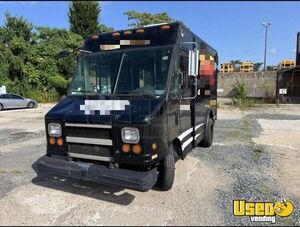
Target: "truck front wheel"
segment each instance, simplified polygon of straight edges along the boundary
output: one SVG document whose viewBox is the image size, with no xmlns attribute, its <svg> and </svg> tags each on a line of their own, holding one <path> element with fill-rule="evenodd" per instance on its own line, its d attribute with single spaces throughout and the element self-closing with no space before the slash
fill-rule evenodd
<svg viewBox="0 0 300 227">
<path fill-rule="evenodd" d="M 172 146 L 172 143 L 169 148 L 169 150 L 168 154 L 164 160 L 160 163 L 159 168 L 159 176 L 158 180 L 159 186 L 161 190 L 166 191 L 170 190 L 172 187 L 174 182 L 175 172 L 175 159 L 174 154 L 175 156 L 173 144 Z"/>
</svg>

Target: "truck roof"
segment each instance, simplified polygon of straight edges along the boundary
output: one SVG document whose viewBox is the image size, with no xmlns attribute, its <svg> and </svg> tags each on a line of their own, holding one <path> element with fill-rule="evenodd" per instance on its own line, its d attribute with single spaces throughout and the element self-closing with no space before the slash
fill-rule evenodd
<svg viewBox="0 0 300 227">
<path fill-rule="evenodd" d="M 169 45 L 173 45 L 178 44 L 181 42 L 191 42 L 193 41 L 198 43 L 200 48 L 200 54 L 202 50 L 209 53 L 209 54 L 217 57 L 217 51 L 199 37 L 186 26 L 182 22 L 174 21 L 175 22 L 166 23 L 152 24 L 140 27 L 134 28 L 130 28 L 117 30 L 113 32 L 109 32 L 94 34 L 87 37 L 84 48 L 86 50 L 92 51 L 94 52 L 101 51 L 100 45 L 121 45 L 120 40 L 124 41 L 135 40 L 146 40 L 150 43 L 144 44 L 152 46 Z M 123 45 L 127 47 L 125 48 L 130 48 L 130 43 L 127 42 Z"/>
</svg>

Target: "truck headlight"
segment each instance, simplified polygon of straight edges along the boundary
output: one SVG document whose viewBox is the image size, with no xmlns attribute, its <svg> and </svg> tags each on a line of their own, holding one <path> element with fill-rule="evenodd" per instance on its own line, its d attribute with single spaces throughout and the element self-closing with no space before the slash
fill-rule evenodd
<svg viewBox="0 0 300 227">
<path fill-rule="evenodd" d="M 124 143 L 138 143 L 140 139 L 139 132 L 139 131 L 137 128 L 133 128 L 126 127 L 122 128 L 122 139 Z"/>
<path fill-rule="evenodd" d="M 60 137 L 62 134 L 61 125 L 57 123 L 49 123 L 48 126 L 48 132 L 49 136 L 54 137 Z"/>
</svg>

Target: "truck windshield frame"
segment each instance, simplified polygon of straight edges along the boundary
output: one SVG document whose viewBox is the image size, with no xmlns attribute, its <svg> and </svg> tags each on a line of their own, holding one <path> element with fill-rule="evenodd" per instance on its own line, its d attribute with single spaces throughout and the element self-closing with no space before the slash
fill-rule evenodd
<svg viewBox="0 0 300 227">
<path fill-rule="evenodd" d="M 165 96 L 168 89 L 168 77 L 170 70 L 172 56 L 176 53 L 174 49 L 176 45 L 165 45 L 167 46 L 145 47 L 141 47 L 130 49 L 122 49 L 98 52 L 90 54 L 85 54 L 79 57 L 73 79 L 69 88 L 68 95 L 77 95 L 81 96 L 90 95 L 138 95 L 161 96 Z"/>
</svg>

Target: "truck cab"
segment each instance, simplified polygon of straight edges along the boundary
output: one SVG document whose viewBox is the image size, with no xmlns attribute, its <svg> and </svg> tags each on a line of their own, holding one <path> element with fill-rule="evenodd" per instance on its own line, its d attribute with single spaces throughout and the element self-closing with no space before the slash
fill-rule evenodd
<svg viewBox="0 0 300 227">
<path fill-rule="evenodd" d="M 174 22 L 132 29 L 122 30 L 110 33 L 95 34 L 88 37 L 83 47 L 78 51 L 77 64 L 73 79 L 70 85 L 68 95 L 52 108 L 45 116 L 45 123 L 47 142 L 47 154 L 38 160 L 38 169 L 47 173 L 106 184 L 116 185 L 143 191 L 149 190 L 156 184 L 163 190 L 170 190 L 174 181 L 176 160 L 185 158 L 190 151 L 197 146 L 209 147 L 213 141 L 214 124 L 217 117 L 217 70 L 218 59 L 217 52 L 180 22 Z"/>
</svg>

